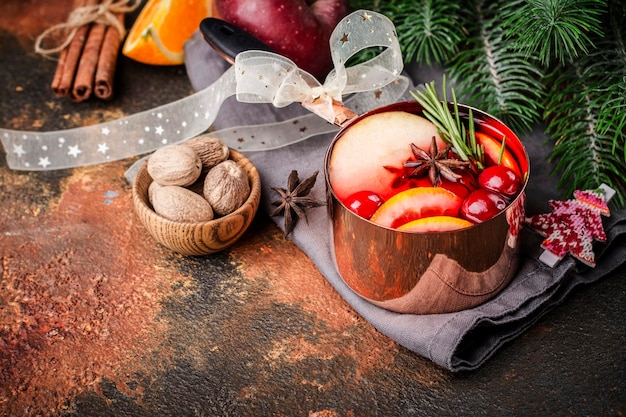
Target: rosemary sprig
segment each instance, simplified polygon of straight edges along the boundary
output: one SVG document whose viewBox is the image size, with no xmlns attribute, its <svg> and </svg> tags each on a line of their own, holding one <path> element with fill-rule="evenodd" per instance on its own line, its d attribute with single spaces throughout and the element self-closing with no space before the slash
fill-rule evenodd
<svg viewBox="0 0 626 417">
<path fill-rule="evenodd" d="M 483 151 L 482 147 L 476 140 L 472 110 L 470 108 L 468 117 L 469 132 L 459 114 L 458 103 L 454 89 L 451 89 L 453 110 L 448 109 L 446 91 L 446 81 L 444 76 L 442 83 L 442 98 L 440 98 L 435 87 L 434 81 L 430 83 L 425 84 L 425 91 L 410 92 L 416 101 L 423 107 L 424 116 L 436 126 L 442 140 L 451 145 L 454 151 L 461 160 L 475 163 L 478 169 L 483 169 Z"/>
</svg>

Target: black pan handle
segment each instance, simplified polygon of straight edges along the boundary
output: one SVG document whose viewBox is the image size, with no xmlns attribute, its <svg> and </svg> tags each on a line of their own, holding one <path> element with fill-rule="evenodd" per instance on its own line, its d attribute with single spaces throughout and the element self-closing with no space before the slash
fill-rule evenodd
<svg viewBox="0 0 626 417">
<path fill-rule="evenodd" d="M 233 64 L 235 58 L 238 53 L 248 50 L 261 50 L 270 52 L 274 52 L 271 48 L 254 36 L 240 28 L 223 20 L 211 17 L 203 19 L 200 24 L 200 30 L 207 43 L 216 50 L 218 54 L 224 58 L 227 62 Z"/>
</svg>

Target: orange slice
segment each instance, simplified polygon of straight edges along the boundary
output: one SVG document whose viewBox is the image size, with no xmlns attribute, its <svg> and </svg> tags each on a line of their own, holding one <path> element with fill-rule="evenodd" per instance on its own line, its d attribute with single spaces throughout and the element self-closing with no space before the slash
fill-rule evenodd
<svg viewBox="0 0 626 417">
<path fill-rule="evenodd" d="M 490 159 L 492 163 L 497 163 L 503 143 L 484 133 L 476 131 L 475 134 L 477 142 L 482 145 L 486 156 Z M 515 159 L 509 150 L 505 148 L 502 154 L 501 165 L 505 166 L 511 169 L 522 179 L 522 173 Z"/>
<path fill-rule="evenodd" d="M 133 24 L 124 43 L 122 52 L 125 56 L 142 63 L 154 65 L 178 65 L 184 63 L 183 52 L 183 45 L 198 28 L 201 21 L 212 14 L 212 6 L 213 0 L 148 0 Z"/>
<path fill-rule="evenodd" d="M 410 232 L 440 232 L 451 231 L 469 227 L 473 225 L 471 222 L 461 218 L 449 216 L 432 216 L 411 221 L 398 227 L 398 230 Z"/>
<path fill-rule="evenodd" d="M 405 190 L 393 196 L 379 207 L 374 213 L 370 220 L 373 222 L 385 227 L 396 228 L 408 222 L 422 218 L 434 216 L 458 216 L 463 199 L 451 192 L 441 187 L 418 187 Z"/>
</svg>

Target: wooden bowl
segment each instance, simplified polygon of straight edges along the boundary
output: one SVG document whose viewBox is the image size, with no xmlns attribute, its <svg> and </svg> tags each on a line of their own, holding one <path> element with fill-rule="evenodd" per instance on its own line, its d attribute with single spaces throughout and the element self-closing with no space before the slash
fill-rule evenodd
<svg viewBox="0 0 626 417">
<path fill-rule="evenodd" d="M 189 223 L 173 221 L 161 216 L 154 211 L 148 199 L 148 189 L 152 181 L 147 171 L 147 164 L 143 165 L 138 172 L 132 188 L 135 210 L 143 224 L 156 241 L 168 248 L 183 255 L 204 255 L 218 252 L 229 247 L 239 239 L 251 224 L 259 206 L 261 191 L 261 183 L 259 174 L 255 166 L 242 154 L 231 149 L 230 158 L 239 164 L 246 172 L 248 176 L 251 190 L 248 198 L 241 207 L 232 213 L 209 221 L 196 223 Z"/>
</svg>

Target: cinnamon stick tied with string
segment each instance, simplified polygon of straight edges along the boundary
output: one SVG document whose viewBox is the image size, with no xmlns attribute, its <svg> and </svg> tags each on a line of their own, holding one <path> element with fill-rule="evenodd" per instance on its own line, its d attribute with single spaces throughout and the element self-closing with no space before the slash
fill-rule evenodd
<svg viewBox="0 0 626 417">
<path fill-rule="evenodd" d="M 73 87 L 75 74 L 80 60 L 85 41 L 89 32 L 89 25 L 84 25 L 74 29 L 76 30 L 69 44 L 61 50 L 59 59 L 53 79 L 51 87 L 54 94 L 59 97 L 68 96 Z M 89 0 L 90 5 L 86 0 L 75 0 L 74 5 L 74 9 L 95 4 L 95 0 Z"/>
<path fill-rule="evenodd" d="M 119 32 L 113 27 L 109 26 L 106 30 L 103 44 L 101 49 L 95 76 L 95 86 L 94 93 L 97 98 L 104 100 L 108 100 L 112 98 L 113 94 L 113 85 L 116 65 L 122 39 Z M 118 12 L 117 17 L 123 23 L 124 15 Z"/>
<path fill-rule="evenodd" d="M 76 102 L 87 100 L 94 91 L 97 98 L 110 99 L 113 95 L 113 79 L 121 42 L 125 34 L 123 19 L 124 14 L 137 8 L 140 4 L 140 0 L 75 0 L 74 8 L 67 22 L 55 26 L 45 31 L 38 38 L 35 45 L 35 51 L 45 55 L 60 52 L 59 61 L 51 87 L 56 96 L 66 96 Z M 64 42 L 56 47 L 48 49 L 42 48 L 43 39 L 57 31 L 66 31 L 71 29 Z"/>
<path fill-rule="evenodd" d="M 101 23 L 91 23 L 90 25 L 88 36 L 81 55 L 72 90 L 70 91 L 69 98 L 75 102 L 80 102 L 88 99 L 91 95 L 93 89 L 94 77 L 104 36 L 107 27 Z"/>
</svg>

